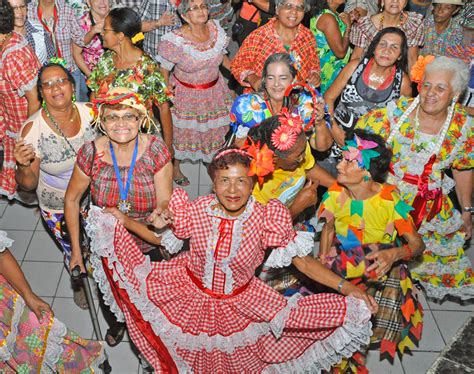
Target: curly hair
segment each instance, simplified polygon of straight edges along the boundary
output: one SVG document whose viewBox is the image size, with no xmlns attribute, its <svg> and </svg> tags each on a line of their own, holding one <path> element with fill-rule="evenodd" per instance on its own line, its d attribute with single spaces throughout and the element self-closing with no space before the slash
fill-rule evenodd
<svg viewBox="0 0 474 374">
<path fill-rule="evenodd" d="M 390 162 L 392 157 L 392 153 L 391 149 L 387 148 L 386 144 L 384 140 L 380 135 L 371 133 L 361 129 L 357 129 L 346 134 L 346 139 L 348 140 L 353 139 L 354 135 L 356 135 L 361 139 L 377 143 L 377 147 L 373 149 L 375 151 L 379 153 L 379 156 L 372 158 L 370 164 L 368 171 L 374 181 L 380 183 L 384 183 L 386 179 L 389 169 Z"/>
<path fill-rule="evenodd" d="M 0 8 L 0 34 L 4 35 L 9 33 L 13 31 L 14 29 L 14 11 L 10 4 L 9 4 L 7 0 L 2 0 Z"/>
<path fill-rule="evenodd" d="M 223 148 L 216 153 L 212 161 L 208 166 L 208 174 L 213 182 L 219 170 L 226 170 L 232 165 L 240 164 L 249 169 L 251 160 L 249 156 L 246 156 L 241 153 L 237 152 L 230 152 L 225 154 L 221 156 L 221 153 L 225 151 L 234 149 L 239 151 L 239 147 L 234 146 Z"/>
</svg>

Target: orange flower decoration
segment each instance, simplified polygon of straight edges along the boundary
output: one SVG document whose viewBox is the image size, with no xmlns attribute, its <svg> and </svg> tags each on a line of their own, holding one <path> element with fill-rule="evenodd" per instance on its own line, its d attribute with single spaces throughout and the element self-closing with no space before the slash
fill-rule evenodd
<svg viewBox="0 0 474 374">
<path fill-rule="evenodd" d="M 274 167 L 273 158 L 274 154 L 272 150 L 271 151 L 265 143 L 262 148 L 260 146 L 260 142 L 255 143 L 248 138 L 243 147 L 242 147 L 248 154 L 252 159 L 248 175 L 251 176 L 257 176 L 259 185 L 262 186 L 264 181 L 264 177 L 274 171 Z"/>
<path fill-rule="evenodd" d="M 413 82 L 420 84 L 423 78 L 424 72 L 427 64 L 431 63 L 435 58 L 435 57 L 431 55 L 426 55 L 428 56 L 419 56 L 417 61 L 413 66 L 410 73 L 411 73 L 411 78 Z"/>
</svg>

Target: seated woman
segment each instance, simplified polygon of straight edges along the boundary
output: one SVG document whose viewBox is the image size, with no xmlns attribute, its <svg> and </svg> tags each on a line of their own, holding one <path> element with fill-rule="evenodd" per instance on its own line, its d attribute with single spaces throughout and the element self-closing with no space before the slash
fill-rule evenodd
<svg viewBox="0 0 474 374">
<path fill-rule="evenodd" d="M 143 133 L 140 130 L 149 126 L 151 121 L 143 99 L 133 91 L 123 88 L 113 88 L 105 95 L 97 98 L 94 104 L 95 122 L 104 134 L 95 141 L 86 143 L 78 152 L 76 163 L 65 197 L 65 215 L 71 236 L 72 254 L 70 267 L 80 266 L 82 272 L 85 272 L 79 240 L 79 206 L 82 196 L 90 185 L 90 193 L 93 204 L 105 208 L 118 219 L 133 235 L 138 247 L 144 253 L 154 262 L 163 259 L 159 247 L 160 239 L 155 236 L 153 231 L 148 229 L 144 221 L 154 209 L 166 207 L 172 190 L 172 173 L 171 156 L 165 144 L 154 135 Z M 111 326 L 106 336 L 107 343 L 113 347 L 123 338 L 124 326 L 117 323 L 112 315 L 104 308 L 108 322 Z"/>
<path fill-rule="evenodd" d="M 249 129 L 259 124 L 266 119 L 281 112 L 284 105 L 285 100 L 289 100 L 288 110 L 292 113 L 298 114 L 303 118 L 305 127 L 312 125 L 313 133 L 310 139 L 311 146 L 317 150 L 324 151 L 328 149 L 332 142 L 332 137 L 325 123 L 324 110 L 324 102 L 319 99 L 319 106 L 314 109 L 311 95 L 305 92 L 292 94 L 285 99 L 285 91 L 296 79 L 297 71 L 289 53 L 274 53 L 267 58 L 263 67 L 261 88 L 259 92 L 240 95 L 235 101 L 231 110 L 231 125 L 232 135 L 236 138 L 235 144 L 242 145 L 247 137 Z M 316 109 L 315 123 L 310 123 L 313 113 Z"/>
<path fill-rule="evenodd" d="M 314 243 L 309 233 L 297 233 L 293 230 L 291 217 L 287 209 L 275 199 L 265 206 L 257 202 L 251 195 L 254 181 L 249 174 L 258 167 L 245 151 L 233 148 L 218 152 L 209 166 L 215 195 L 203 196 L 191 202 L 183 189 L 174 190 L 169 206 L 169 211 L 157 210 L 149 219 L 158 228 L 166 227 L 166 222 L 180 240 L 190 238 L 190 250 L 168 262 L 150 263 L 130 238 L 126 229 L 111 216 L 96 208 L 92 209 L 88 219 L 88 230 L 91 235 L 93 260 L 98 266 L 95 276 L 110 281 L 100 283 L 103 292 L 115 298 L 114 309 L 126 319 L 132 339 L 141 352 L 156 370 L 187 372 L 260 372 L 266 370 L 279 372 L 314 371 L 328 370 L 344 356 L 348 357 L 368 341 L 370 334 L 370 309 L 375 311 L 377 307 L 365 293 L 326 269 L 314 258 L 299 257 L 311 251 Z M 263 260 L 267 248 L 274 248 L 271 258 L 272 266 L 284 267 L 292 262 L 315 280 L 354 298 L 333 294 L 321 294 L 304 297 L 298 294 L 287 300 L 254 276 L 255 269 Z M 168 232 L 163 234 L 163 242 L 174 246 L 173 253 L 179 250 L 175 238 Z"/>
<path fill-rule="evenodd" d="M 86 142 L 96 138 L 97 132 L 89 125 L 92 119 L 90 104 L 73 102 L 74 89 L 74 78 L 61 60 L 59 63 L 50 63 L 42 67 L 39 72 L 37 81 L 38 93 L 43 102 L 42 108 L 30 117 L 20 130 L 21 137 L 15 144 L 14 154 L 16 161 L 16 179 L 20 188 L 29 191 L 36 191 L 42 218 L 48 229 L 63 251 L 65 268 L 69 271 L 72 252 L 69 240 L 61 229 L 61 223 L 64 217 L 64 195 L 73 170 L 77 152 Z M 88 307 L 83 288 L 74 284 L 74 300 L 77 305 L 84 309 Z"/>
<path fill-rule="evenodd" d="M 413 100 L 402 99 L 389 103 L 386 108 L 376 109 L 360 119 L 356 127 L 381 135 L 394 152 L 391 161 L 392 166 L 388 181 L 397 186 L 403 201 L 415 208 L 411 212 L 414 222 L 426 245 L 422 261 L 412 262 L 412 276 L 419 281 L 425 289 L 429 297 L 442 300 L 448 295 L 461 299 L 472 299 L 474 295 L 474 276 L 471 263 L 463 249 L 464 242 L 471 237 L 472 231 L 471 200 L 474 162 L 473 139 L 473 121 L 457 103 L 460 94 L 465 91 L 469 78 L 469 67 L 462 61 L 441 56 L 431 61 L 421 58 L 414 68 L 412 79 L 419 84 L 420 95 Z M 454 189 L 463 212 L 456 210 L 449 194 Z M 446 174 L 447 169 L 451 169 L 454 180 Z"/>
<path fill-rule="evenodd" d="M 420 255 L 425 247 L 421 238 L 418 234 L 409 213 L 412 208 L 403 202 L 393 186 L 385 183 L 391 157 L 391 150 L 387 149 L 381 137 L 356 130 L 353 138 L 349 134 L 343 150 L 343 159 L 337 166 L 338 171 L 337 182 L 325 193 L 318 216 L 327 220 L 321 236 L 319 259 L 339 275 L 374 296 L 380 308 L 373 318 L 373 334 L 371 341 L 379 344 L 381 353 L 387 352 L 393 360 L 396 350 L 402 354 L 406 348 L 412 348 L 420 340 L 422 329 L 422 307 L 418 301 L 407 264 L 412 258 Z M 405 244 L 396 240 L 402 236 Z M 352 360 L 348 365 L 353 365 L 357 360 Z"/>
<path fill-rule="evenodd" d="M 98 365 L 104 360 L 101 343 L 83 339 L 73 332 L 68 330 L 64 324 L 55 318 L 48 304 L 41 299 L 33 292 L 16 260 L 7 248 L 13 244 L 13 240 L 9 239 L 4 231 L 0 231 L 0 340 L 1 344 L 0 365 L 0 372 L 5 373 L 82 373 L 94 373 L 94 369 L 99 370 Z"/>
<path fill-rule="evenodd" d="M 412 93 L 410 80 L 407 71 L 408 48 L 405 33 L 398 28 L 388 27 L 379 32 L 372 41 L 362 61 L 354 60 L 350 61 L 323 96 L 334 119 L 331 129 L 335 143 L 328 158 L 319 164 L 336 176 L 336 164 L 341 160 L 341 148 L 344 144 L 346 132 L 351 131 L 359 118 L 371 110 L 377 108 L 383 108 L 391 101 L 403 96 L 410 97 Z"/>
</svg>

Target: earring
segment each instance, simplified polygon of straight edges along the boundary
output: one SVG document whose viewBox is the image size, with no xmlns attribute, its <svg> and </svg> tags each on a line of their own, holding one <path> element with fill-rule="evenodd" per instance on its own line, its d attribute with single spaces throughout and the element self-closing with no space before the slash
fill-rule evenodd
<svg viewBox="0 0 474 374">
<path fill-rule="evenodd" d="M 72 102 L 76 102 L 76 96 L 74 92 L 73 91 L 72 98 Z"/>
<path fill-rule="evenodd" d="M 365 175 L 363 178 L 364 183 L 365 182 L 368 182 L 370 180 L 370 176 L 369 175 Z"/>
<path fill-rule="evenodd" d="M 47 108 L 46 107 L 46 103 L 44 99 L 42 102 L 42 108 L 46 110 Z"/>
</svg>

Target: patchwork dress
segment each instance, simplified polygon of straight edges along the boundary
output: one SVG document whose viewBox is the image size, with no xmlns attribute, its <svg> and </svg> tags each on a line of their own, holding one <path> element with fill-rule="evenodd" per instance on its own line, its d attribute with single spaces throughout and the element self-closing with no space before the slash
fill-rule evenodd
<svg viewBox="0 0 474 374">
<path fill-rule="evenodd" d="M 243 213 L 237 217 L 229 216 L 217 207 L 218 202 L 214 195 L 205 196 L 191 202 L 183 189 L 175 189 L 168 207 L 174 216 L 173 232 L 179 238 L 190 238 L 190 250 L 167 262 L 151 263 L 139 250 L 128 232 L 110 215 L 105 214 L 99 209 L 90 209 L 87 229 L 91 237 L 93 274 L 112 309 L 118 317 L 126 320 L 130 336 L 140 351 L 157 371 L 206 373 L 211 372 L 241 373 L 246 372 L 295 372 L 328 370 L 344 357 L 349 357 L 368 342 L 371 334 L 370 313 L 362 300 L 334 294 L 320 294 L 303 297 L 299 294 L 286 299 L 254 276 L 255 270 L 262 262 L 267 248 L 274 248 L 267 262 L 276 267 L 288 266 L 294 256 L 304 256 L 310 252 L 314 243 L 311 234 L 294 232 L 289 211 L 275 199 L 264 206 L 250 198 Z M 168 231 L 162 236 L 162 244 L 174 254 L 181 248 L 177 239 Z"/>
</svg>

